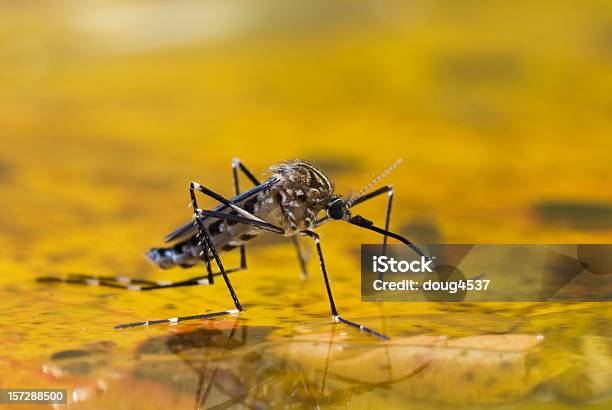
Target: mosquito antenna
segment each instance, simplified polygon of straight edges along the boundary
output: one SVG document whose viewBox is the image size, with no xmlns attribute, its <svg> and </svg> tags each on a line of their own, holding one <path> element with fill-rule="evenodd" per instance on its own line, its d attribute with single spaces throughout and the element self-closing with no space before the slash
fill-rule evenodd
<svg viewBox="0 0 612 410">
<path fill-rule="evenodd" d="M 347 207 L 351 207 L 354 201 L 367 191 L 373 186 L 379 182 L 387 176 L 401 163 L 403 159 L 399 158 L 390 166 L 386 169 L 369 183 L 365 186 L 347 202 Z"/>
</svg>

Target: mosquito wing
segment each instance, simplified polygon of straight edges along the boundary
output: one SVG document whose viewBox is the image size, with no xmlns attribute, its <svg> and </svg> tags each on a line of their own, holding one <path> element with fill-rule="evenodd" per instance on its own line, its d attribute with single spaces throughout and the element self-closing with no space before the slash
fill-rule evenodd
<svg viewBox="0 0 612 410">
<path fill-rule="evenodd" d="M 270 179 L 253 188 L 238 195 L 230 199 L 230 202 L 242 208 L 243 203 L 267 188 L 278 182 L 278 178 L 270 178 Z M 165 236 L 164 241 L 169 242 L 185 237 L 195 235 L 197 231 L 197 225 L 195 221 L 191 221 L 177 228 L 173 231 Z M 219 212 L 229 209 L 225 204 L 221 204 L 212 210 Z M 207 219 L 207 217 L 200 219 L 203 220 Z"/>
</svg>

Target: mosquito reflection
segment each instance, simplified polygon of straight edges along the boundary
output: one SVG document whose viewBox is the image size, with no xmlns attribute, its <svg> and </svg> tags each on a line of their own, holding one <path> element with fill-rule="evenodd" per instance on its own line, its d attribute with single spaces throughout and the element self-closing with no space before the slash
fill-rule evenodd
<svg viewBox="0 0 612 410">
<path fill-rule="evenodd" d="M 139 350 L 141 357 L 138 370 L 139 377 L 151 378 L 193 395 L 193 409 L 210 409 L 219 410 L 239 406 L 250 409 L 261 409 L 291 406 L 319 407 L 346 403 L 358 396 L 380 389 L 387 389 L 416 375 L 427 367 L 426 363 L 415 369 L 406 370 L 408 374 L 394 376 L 390 370 L 381 380 L 362 381 L 335 373 L 335 361 L 339 359 L 334 353 L 345 347 L 347 340 L 336 325 L 324 334 L 312 334 L 320 343 L 320 366 L 297 360 L 290 353 L 319 355 L 309 343 L 304 344 L 303 333 L 298 332 L 290 337 L 272 337 L 272 327 L 246 326 L 243 321 L 238 320 L 210 323 L 216 327 L 183 330 L 168 336 L 150 338 Z M 173 358 L 155 357 L 150 354 L 171 354 Z"/>
</svg>

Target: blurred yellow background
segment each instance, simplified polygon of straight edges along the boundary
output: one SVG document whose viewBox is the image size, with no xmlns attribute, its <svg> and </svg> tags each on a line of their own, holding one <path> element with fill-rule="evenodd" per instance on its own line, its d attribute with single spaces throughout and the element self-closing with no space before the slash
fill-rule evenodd
<svg viewBox="0 0 612 410">
<path fill-rule="evenodd" d="M 127 321 L 174 316 L 166 306 L 173 303 L 179 314 L 197 314 L 204 308 L 229 306 L 225 288 L 176 290 L 154 295 L 127 294 L 63 286 L 50 289 L 33 284 L 35 276 L 71 272 L 182 277 L 186 271 L 158 272 L 142 258 L 148 247 L 160 245 L 163 235 L 190 217 L 187 187 L 192 179 L 228 196 L 232 193 L 230 163 L 237 156 L 259 176 L 274 162 L 299 157 L 320 165 L 335 181 L 339 193 L 355 192 L 400 156 L 405 162 L 386 179 L 396 187 L 392 228 L 417 241 L 435 240 L 450 243 L 610 243 L 612 231 L 612 2 L 602 0 L 517 2 L 507 1 L 214 1 L 25 1 L 0 3 L 0 281 L 4 303 L 1 330 L 15 360 L 40 360 L 71 339 L 76 343 L 109 338 L 128 348 L 145 336 L 141 333 L 118 336 L 109 326 Z M 251 323 L 277 324 L 288 318 L 326 321 L 328 313 L 316 260 L 309 263 L 312 279 L 302 288 L 292 247 L 268 237 L 249 254 L 249 271 L 232 277 Z M 380 239 L 339 222 L 320 231 L 340 309 L 352 318 L 383 313 L 382 306 L 359 305 L 357 245 Z M 567 309 L 588 309 L 590 322 L 552 337 L 561 344 L 594 329 L 588 324 L 610 319 L 598 306 L 522 306 L 493 310 L 506 319 L 530 312 L 561 312 Z M 445 313 L 439 305 L 411 304 L 398 308 L 405 313 Z M 380 222 L 384 209 L 383 201 L 361 207 L 360 214 Z M 435 331 L 451 334 L 477 333 L 483 329 L 460 330 L 443 321 Z M 300 293 L 307 308 L 303 312 L 282 311 Z M 530 331 L 545 332 L 551 323 L 544 320 Z M 292 295 L 288 299 L 272 300 L 278 294 Z M 92 328 L 74 335 L 87 322 Z M 164 327 L 145 334 L 164 334 Z"/>
</svg>

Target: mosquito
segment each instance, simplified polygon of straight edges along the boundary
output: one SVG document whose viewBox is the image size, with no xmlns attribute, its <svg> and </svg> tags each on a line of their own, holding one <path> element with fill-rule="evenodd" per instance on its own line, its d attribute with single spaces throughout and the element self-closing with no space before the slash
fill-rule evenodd
<svg viewBox="0 0 612 410">
<path fill-rule="evenodd" d="M 321 246 L 321 240 L 315 229 L 332 220 L 345 222 L 383 235 L 383 254 L 389 237 L 398 240 L 420 256 L 431 258 L 412 242 L 400 235 L 389 231 L 389 226 L 394 190 L 390 184 L 368 192 L 376 184 L 389 174 L 402 160 L 397 161 L 368 184 L 355 195 L 343 197 L 335 193 L 334 183 L 317 167 L 303 160 L 292 160 L 279 163 L 271 167 L 267 181 L 260 182 L 238 158 L 231 161 L 235 197 L 227 198 L 196 182 L 191 182 L 189 186 L 190 204 L 193 210 L 193 219 L 166 235 L 165 240 L 171 246 L 151 248 L 146 254 L 147 258 L 162 269 L 176 267 L 188 268 L 204 263 L 207 274 L 180 281 L 153 281 L 123 277 L 97 276 L 73 274 L 65 282 L 106 286 L 132 290 L 147 291 L 179 287 L 214 284 L 215 277 L 221 276 L 233 301 L 234 308 L 217 312 L 124 324 L 114 327 L 119 329 L 239 314 L 244 310 L 227 274 L 247 269 L 246 244 L 266 231 L 291 238 L 296 249 L 303 277 L 307 275 L 305 259 L 296 237 L 303 236 L 312 239 L 316 248 L 328 298 L 333 322 L 344 324 L 383 340 L 389 339 L 386 335 L 340 316 L 334 300 Z M 371 221 L 359 215 L 352 215 L 352 207 L 387 193 L 386 214 L 383 228 L 378 227 Z M 236 249 L 240 249 L 240 266 L 232 269 L 225 269 L 219 254 Z M 198 192 L 217 201 L 219 205 L 211 209 L 199 208 L 196 196 Z M 239 182 L 239 171 L 255 186 L 240 194 Z M 57 278 L 40 278 L 44 281 L 57 281 Z M 212 262 L 217 266 L 218 271 L 213 273 Z"/>
</svg>

